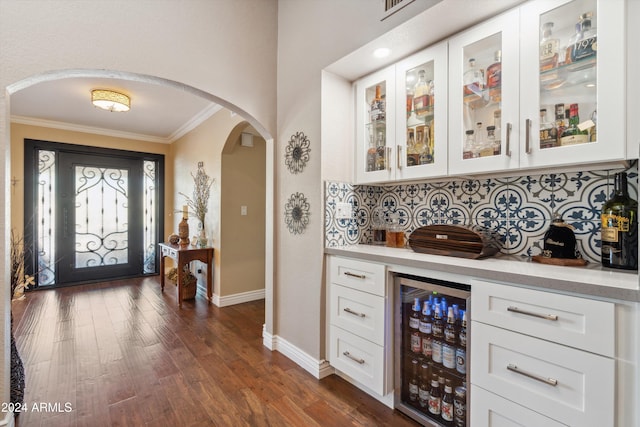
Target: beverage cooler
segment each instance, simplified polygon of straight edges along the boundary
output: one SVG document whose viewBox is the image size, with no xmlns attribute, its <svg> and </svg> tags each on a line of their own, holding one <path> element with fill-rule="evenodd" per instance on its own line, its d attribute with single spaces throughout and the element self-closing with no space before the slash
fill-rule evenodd
<svg viewBox="0 0 640 427">
<path fill-rule="evenodd" d="M 447 426 L 468 427 L 469 377 L 468 360 L 470 317 L 470 286 L 438 280 L 396 274 L 394 290 L 394 306 L 395 405 L 397 409 L 425 426 Z"/>
</svg>

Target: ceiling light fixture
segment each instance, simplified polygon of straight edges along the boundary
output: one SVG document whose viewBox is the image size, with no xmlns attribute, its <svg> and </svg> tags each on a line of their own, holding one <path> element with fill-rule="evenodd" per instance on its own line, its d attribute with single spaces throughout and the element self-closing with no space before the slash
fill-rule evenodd
<svg viewBox="0 0 640 427">
<path fill-rule="evenodd" d="M 92 102 L 94 106 L 112 112 L 125 112 L 130 110 L 130 99 L 128 96 L 118 92 L 102 89 L 95 90 L 92 90 L 91 95 Z"/>
<path fill-rule="evenodd" d="M 376 49 L 373 53 L 374 57 L 378 58 L 382 58 L 386 57 L 391 53 L 390 49 L 384 47 Z"/>
</svg>

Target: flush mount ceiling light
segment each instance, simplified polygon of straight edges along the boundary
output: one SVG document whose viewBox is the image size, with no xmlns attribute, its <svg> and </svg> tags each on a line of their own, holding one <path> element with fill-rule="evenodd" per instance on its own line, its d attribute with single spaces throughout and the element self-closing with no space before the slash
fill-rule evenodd
<svg viewBox="0 0 640 427">
<path fill-rule="evenodd" d="M 130 110 L 130 99 L 128 96 L 118 92 L 102 89 L 95 90 L 92 90 L 91 95 L 92 102 L 94 106 L 112 112 L 125 112 Z"/>
</svg>

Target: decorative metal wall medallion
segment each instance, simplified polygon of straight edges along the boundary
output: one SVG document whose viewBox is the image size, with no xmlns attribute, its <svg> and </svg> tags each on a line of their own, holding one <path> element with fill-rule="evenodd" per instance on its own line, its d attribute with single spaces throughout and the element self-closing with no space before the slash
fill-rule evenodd
<svg viewBox="0 0 640 427">
<path fill-rule="evenodd" d="M 302 234 L 309 222 L 309 214 L 310 206 L 304 194 L 297 192 L 291 195 L 291 196 L 285 205 L 285 222 L 291 234 Z"/>
<path fill-rule="evenodd" d="M 296 132 L 290 139 L 286 147 L 285 162 L 290 172 L 296 174 L 302 171 L 309 160 L 310 146 L 310 142 L 303 132 Z"/>
</svg>

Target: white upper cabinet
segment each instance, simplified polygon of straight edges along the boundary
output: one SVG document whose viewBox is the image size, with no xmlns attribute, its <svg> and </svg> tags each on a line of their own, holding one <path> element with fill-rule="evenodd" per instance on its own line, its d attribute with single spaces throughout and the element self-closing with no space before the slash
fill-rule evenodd
<svg viewBox="0 0 640 427">
<path fill-rule="evenodd" d="M 357 81 L 355 86 L 357 114 L 356 179 L 358 183 L 388 182 L 398 180 L 443 176 L 447 175 L 447 42 L 442 42 L 411 56 L 394 65 Z M 385 112 L 380 114 L 381 104 Z"/>
<path fill-rule="evenodd" d="M 617 161 L 627 158 L 625 135 L 625 1 L 569 0 L 541 0 L 529 2 L 519 8 L 472 28 L 450 40 L 449 173 L 454 175 L 478 172 L 498 172 L 506 170 Z"/>
<path fill-rule="evenodd" d="M 443 176 L 447 174 L 447 107 L 448 103 L 447 90 L 447 43 L 443 42 L 418 53 L 396 64 L 396 91 L 398 95 L 396 109 L 396 179 L 407 179 Z"/>
<path fill-rule="evenodd" d="M 392 158 L 394 153 L 395 127 L 395 67 L 391 66 L 366 77 L 356 82 L 355 88 L 356 94 L 356 179 L 358 183 L 385 182 L 395 178 L 395 168 Z"/>
<path fill-rule="evenodd" d="M 522 117 L 520 139 L 525 141 L 529 138 L 528 150 L 521 152 L 520 163 L 522 167 L 532 167 L 622 160 L 626 158 L 625 119 L 625 2 L 621 0 L 606 1 L 586 0 L 529 2 L 521 8 L 521 59 L 520 112 Z M 526 119 L 530 124 L 529 128 L 525 127 Z M 546 109 L 546 116 L 540 113 Z"/>
<path fill-rule="evenodd" d="M 518 144 L 518 136 L 520 120 L 518 109 L 519 101 L 519 10 L 514 10 L 478 25 L 450 39 L 449 48 L 449 174 L 462 174 L 513 169 L 518 167 L 520 148 Z"/>
</svg>

